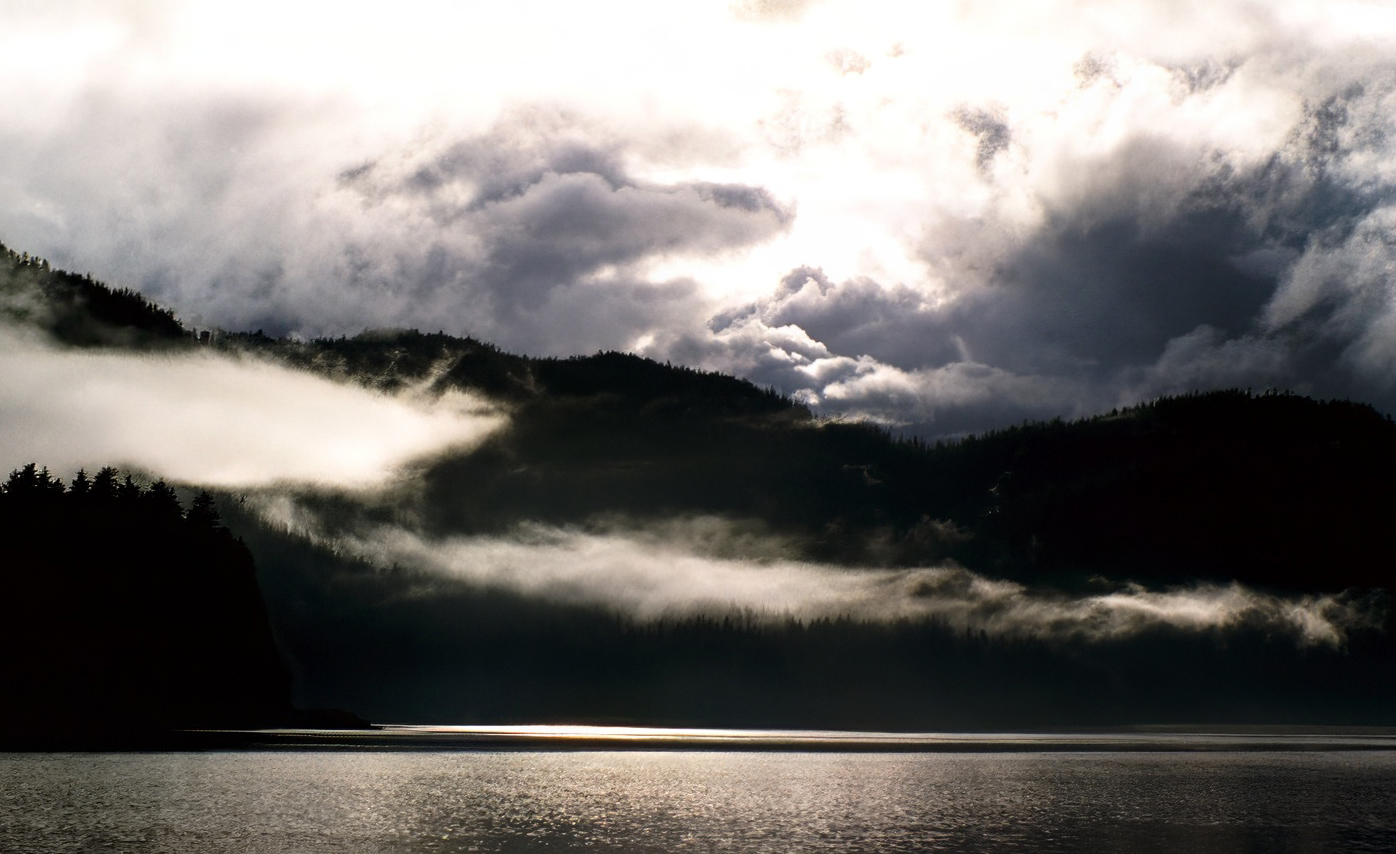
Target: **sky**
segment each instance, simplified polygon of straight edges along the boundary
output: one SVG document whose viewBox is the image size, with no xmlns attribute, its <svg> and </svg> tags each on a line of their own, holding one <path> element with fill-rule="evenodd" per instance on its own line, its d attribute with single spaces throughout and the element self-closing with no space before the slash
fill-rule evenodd
<svg viewBox="0 0 1396 854">
<path fill-rule="evenodd" d="M 1166 393 L 1218 387 L 1284 388 L 1396 409 L 1396 5 L 1355 0 L 1126 0 L 997 4 L 805 0 L 519 3 L 7 0 L 0 29 L 0 96 L 15 107 L 0 124 L 0 242 L 166 303 L 189 325 L 315 337 L 397 326 L 474 336 L 531 356 L 621 350 L 742 376 L 800 399 L 825 415 L 868 418 L 926 435 L 956 434 L 1041 417 L 1085 415 Z"/>
</svg>

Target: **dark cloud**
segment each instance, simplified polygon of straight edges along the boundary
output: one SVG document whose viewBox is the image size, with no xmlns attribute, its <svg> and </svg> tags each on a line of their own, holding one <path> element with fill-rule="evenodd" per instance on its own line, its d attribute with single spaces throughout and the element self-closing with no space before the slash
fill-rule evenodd
<svg viewBox="0 0 1396 854">
<path fill-rule="evenodd" d="M 416 300 L 435 305 L 509 345 L 547 353 L 625 343 L 676 312 L 690 311 L 695 294 L 690 282 L 648 282 L 635 265 L 673 255 L 702 256 L 763 242 L 786 228 L 794 215 L 759 187 L 699 182 L 656 184 L 633 179 L 622 165 L 615 146 L 578 137 L 577 128 L 555 123 L 543 129 L 531 120 L 500 127 L 484 137 L 455 143 L 432 155 L 388 168 L 377 164 L 345 176 L 344 182 L 367 203 L 376 207 L 410 206 L 436 226 L 416 253 L 403 252 L 394 279 L 416 290 Z"/>
<path fill-rule="evenodd" d="M 1092 52 L 1081 57 L 1073 66 L 1073 73 L 1079 85 L 1084 88 L 1103 81 L 1117 83 L 1114 78 L 1115 68 L 1111 57 Z"/>
<path fill-rule="evenodd" d="M 943 312 L 934 308 L 923 293 L 905 286 L 886 287 L 871 279 L 863 278 L 834 283 L 818 268 L 800 267 L 784 276 L 773 298 L 717 315 L 708 325 L 719 334 L 739 322 L 755 318 L 768 327 L 795 326 L 836 353 L 871 356 L 882 362 L 908 368 L 944 365 L 960 358 L 963 353 Z"/>
<path fill-rule="evenodd" d="M 1226 83 L 1231 77 L 1240 65 L 1240 61 L 1235 59 L 1223 60 L 1205 59 L 1197 62 L 1170 66 L 1169 70 L 1185 94 L 1190 95 L 1211 90 Z"/>
<path fill-rule="evenodd" d="M 816 267 L 798 267 L 784 277 L 769 297 L 712 318 L 715 341 L 677 340 L 672 352 L 726 364 L 831 412 L 861 413 L 930 433 L 983 429 L 1025 417 L 1078 415 L 1152 396 L 1214 387 L 1281 387 L 1321 396 L 1352 397 L 1396 409 L 1396 301 L 1390 285 L 1396 260 L 1396 180 L 1376 167 L 1390 152 L 1390 87 L 1369 82 L 1313 98 L 1282 148 L 1251 166 L 1146 132 L 1074 175 L 1075 183 L 1052 200 L 1038 226 L 1025 234 L 991 221 L 927 236 L 924 260 L 953 278 L 949 297 L 863 277 L 835 282 Z M 981 138 L 976 160 L 982 170 L 1011 136 L 992 112 L 963 110 L 955 120 Z M 1228 66 L 1195 72 L 1203 89 L 1224 83 Z"/>
<path fill-rule="evenodd" d="M 333 334 L 381 325 L 414 326 L 486 337 L 505 347 L 541 354 L 563 354 L 626 346 L 655 327 L 701 312 L 690 280 L 654 280 L 642 268 L 653 261 L 724 253 L 768 240 L 788 228 L 794 214 L 756 186 L 696 181 L 663 183 L 636 179 L 625 163 L 636 154 L 635 142 L 551 109 L 519 110 L 478 136 L 425 142 L 346 165 L 319 151 L 286 148 L 285 137 L 301 105 L 249 99 L 133 108 L 118 99 L 95 97 L 59 138 L 12 135 L 0 139 L 0 150 L 11 156 L 6 182 L 21 196 L 43 188 L 34 209 L 55 211 L 58 221 L 25 220 L 11 207 L 5 241 L 43 250 L 60 266 L 93 272 L 119 286 L 131 286 L 172 307 L 188 321 L 285 334 Z M 676 145 L 659 138 L 649 153 L 662 157 Z"/>
<path fill-rule="evenodd" d="M 954 306 L 952 323 L 976 357 L 1016 371 L 1073 365 L 1086 370 L 1109 370 L 1154 359 L 1167 342 L 1204 324 L 1234 334 L 1245 331 L 1273 292 L 1275 277 L 1238 266 L 1233 259 L 1259 247 L 1257 236 L 1249 232 L 1244 211 L 1215 205 L 1210 198 L 1189 200 L 1159 223 L 1148 222 L 1154 212 L 1131 209 L 1137 197 L 1120 198 L 1111 192 L 1112 198 L 1096 200 L 1052 218 L 1045 228 L 1001 262 L 991 285 Z M 1131 156 L 1152 160 L 1155 151 Z"/>
<path fill-rule="evenodd" d="M 989 169 L 996 155 L 1008 147 L 1012 139 L 1010 128 L 999 111 L 965 108 L 958 109 L 954 115 L 955 122 L 965 130 L 977 137 L 976 164 L 981 173 Z"/>
</svg>

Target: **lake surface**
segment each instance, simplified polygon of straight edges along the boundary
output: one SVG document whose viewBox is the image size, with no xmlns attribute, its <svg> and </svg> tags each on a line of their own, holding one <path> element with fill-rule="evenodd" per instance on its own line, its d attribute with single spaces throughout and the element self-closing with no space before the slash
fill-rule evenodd
<svg viewBox="0 0 1396 854">
<path fill-rule="evenodd" d="M 362 749 L 122 754 L 0 754 L 0 852 L 514 852 L 547 851 L 656 852 L 890 852 L 939 851 L 1307 852 L 1396 850 L 1396 752 L 1379 750 L 1200 751 L 842 752 L 521 750 L 455 751 Z"/>
</svg>

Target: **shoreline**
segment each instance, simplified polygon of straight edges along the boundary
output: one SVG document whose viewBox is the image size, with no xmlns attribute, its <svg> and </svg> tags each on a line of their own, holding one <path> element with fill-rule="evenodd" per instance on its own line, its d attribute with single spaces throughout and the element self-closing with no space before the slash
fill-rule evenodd
<svg viewBox="0 0 1396 854">
<path fill-rule="evenodd" d="M 298 729 L 185 731 L 177 735 L 190 749 L 239 750 L 558 751 L 714 751 L 906 753 L 1099 752 L 1182 752 L 1396 750 L 1396 729 L 1367 727 L 1304 728 L 1218 727 L 1157 727 L 1071 732 L 1017 733 L 917 733 L 761 730 L 676 729 L 630 727 L 462 726 L 444 727 L 384 725 L 371 730 L 326 730 Z"/>
</svg>

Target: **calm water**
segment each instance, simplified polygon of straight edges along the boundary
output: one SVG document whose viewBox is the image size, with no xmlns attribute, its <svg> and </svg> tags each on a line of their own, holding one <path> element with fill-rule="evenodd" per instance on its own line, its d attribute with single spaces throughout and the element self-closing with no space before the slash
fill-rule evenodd
<svg viewBox="0 0 1396 854">
<path fill-rule="evenodd" d="M 535 851 L 688 852 L 1112 851 L 1225 852 L 1396 851 L 1396 752 L 1014 753 L 506 752 L 375 751 L 0 755 L 0 852 L 516 852 Z"/>
</svg>

